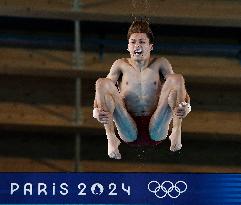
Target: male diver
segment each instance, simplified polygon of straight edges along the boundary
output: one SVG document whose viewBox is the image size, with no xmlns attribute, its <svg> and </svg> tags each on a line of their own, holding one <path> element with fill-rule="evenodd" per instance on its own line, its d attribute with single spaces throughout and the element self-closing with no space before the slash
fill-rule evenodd
<svg viewBox="0 0 241 205">
<path fill-rule="evenodd" d="M 153 48 L 154 37 L 147 21 L 143 20 L 135 20 L 130 27 L 127 34 L 128 44 L 128 50 L 130 54 L 130 58 L 124 58 L 116 60 L 113 64 L 106 78 L 99 78 L 96 82 L 96 92 L 94 104 L 93 117 L 103 124 L 105 129 L 108 141 L 108 154 L 110 158 L 121 159 L 121 155 L 118 148 L 120 141 L 140 146 L 145 145 L 154 145 L 159 143 L 167 137 L 170 122 L 173 118 L 173 127 L 169 138 L 171 142 L 170 150 L 174 152 L 180 150 L 182 146 L 181 141 L 181 129 L 182 119 L 186 117 L 191 110 L 190 102 L 190 98 L 186 91 L 184 79 L 181 74 L 175 74 L 169 61 L 165 58 L 154 58 L 150 55 Z M 114 130 L 114 123 L 117 128 L 119 136 L 116 136 Z"/>
</svg>

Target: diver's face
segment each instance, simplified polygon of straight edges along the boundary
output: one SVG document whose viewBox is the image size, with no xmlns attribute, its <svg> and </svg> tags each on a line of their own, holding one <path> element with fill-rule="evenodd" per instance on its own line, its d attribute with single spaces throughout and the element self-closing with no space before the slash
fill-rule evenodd
<svg viewBox="0 0 241 205">
<path fill-rule="evenodd" d="M 128 50 L 132 59 L 135 60 L 145 60 L 150 58 L 150 53 L 153 48 L 153 44 L 150 44 L 149 40 L 146 34 L 147 33 L 132 33 L 129 39 L 128 46 Z"/>
</svg>

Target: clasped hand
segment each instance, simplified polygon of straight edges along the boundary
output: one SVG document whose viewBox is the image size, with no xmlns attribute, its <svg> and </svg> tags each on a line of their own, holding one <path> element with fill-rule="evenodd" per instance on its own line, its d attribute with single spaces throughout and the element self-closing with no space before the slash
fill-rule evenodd
<svg viewBox="0 0 241 205">
<path fill-rule="evenodd" d="M 111 116 L 110 112 L 107 112 L 105 111 L 101 108 L 94 108 L 93 111 L 93 117 L 97 119 L 100 123 L 104 124 L 108 124 L 110 122 Z"/>
<path fill-rule="evenodd" d="M 181 120 L 181 118 L 185 118 L 191 110 L 191 106 L 190 104 L 185 102 L 180 102 L 182 103 L 179 103 L 178 107 L 174 108 L 174 114 L 180 118 Z"/>
</svg>

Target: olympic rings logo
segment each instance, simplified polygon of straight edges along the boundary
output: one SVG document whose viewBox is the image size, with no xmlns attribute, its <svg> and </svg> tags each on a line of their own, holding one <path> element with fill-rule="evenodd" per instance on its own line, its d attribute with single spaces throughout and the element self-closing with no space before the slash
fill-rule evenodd
<svg viewBox="0 0 241 205">
<path fill-rule="evenodd" d="M 184 193 L 187 189 L 187 184 L 183 181 L 177 181 L 175 184 L 170 181 L 165 181 L 161 184 L 157 181 L 150 181 L 148 185 L 148 190 L 153 193 L 154 193 L 156 197 L 161 199 L 166 197 L 168 195 L 169 197 L 174 199 L 179 197 L 180 195 L 180 194 Z"/>
</svg>

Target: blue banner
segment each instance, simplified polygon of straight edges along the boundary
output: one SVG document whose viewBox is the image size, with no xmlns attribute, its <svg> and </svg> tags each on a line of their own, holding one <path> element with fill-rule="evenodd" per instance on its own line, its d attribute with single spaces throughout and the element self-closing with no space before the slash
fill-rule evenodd
<svg viewBox="0 0 241 205">
<path fill-rule="evenodd" d="M 231 204 L 241 204 L 241 174 L 175 174 L 153 173 L 57 173 L 0 173 L 0 203 L 3 204 L 90 204 L 154 204 L 177 205 L 196 204 L 194 205 Z"/>
</svg>

